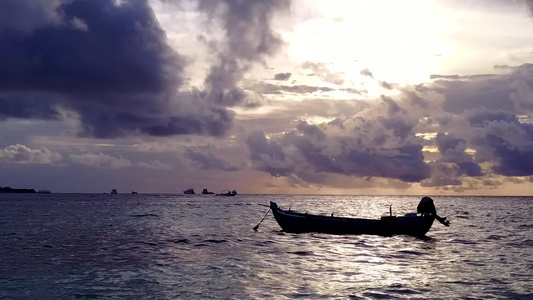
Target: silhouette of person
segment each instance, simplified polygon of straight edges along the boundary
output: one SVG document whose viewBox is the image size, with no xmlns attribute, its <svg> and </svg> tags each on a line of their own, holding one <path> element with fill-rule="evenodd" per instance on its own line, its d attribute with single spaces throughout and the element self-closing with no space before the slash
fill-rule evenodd
<svg viewBox="0 0 533 300">
<path fill-rule="evenodd" d="M 446 226 L 449 226 L 449 221 L 445 219 L 447 218 L 445 217 L 443 218 L 439 216 L 438 215 L 435 207 L 432 198 L 426 196 L 422 198 L 417 207 L 417 212 L 422 214 L 423 215 L 429 215 L 433 216 L 441 223 Z"/>
</svg>

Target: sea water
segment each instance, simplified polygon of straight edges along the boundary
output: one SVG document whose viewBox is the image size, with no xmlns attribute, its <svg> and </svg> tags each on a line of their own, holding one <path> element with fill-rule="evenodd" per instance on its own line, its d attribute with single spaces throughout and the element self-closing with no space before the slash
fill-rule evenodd
<svg viewBox="0 0 533 300">
<path fill-rule="evenodd" d="M 363 196 L 239 195 L 232 197 L 218 197 L 213 195 L 93 194 L 0 194 L 0 299 L 378 299 L 412 298 L 419 299 L 533 299 L 533 197 L 433 197 L 439 215 L 448 217 L 452 225 L 446 228 L 436 221 L 425 239 L 408 236 L 383 237 L 366 235 L 350 236 L 319 234 L 283 234 L 271 214 L 267 216 L 256 232 L 252 230 L 268 211 L 268 201 L 275 201 L 282 207 L 304 212 L 340 216 L 378 218 L 392 207 L 393 213 L 401 215 L 415 210 L 420 197 Z"/>
</svg>

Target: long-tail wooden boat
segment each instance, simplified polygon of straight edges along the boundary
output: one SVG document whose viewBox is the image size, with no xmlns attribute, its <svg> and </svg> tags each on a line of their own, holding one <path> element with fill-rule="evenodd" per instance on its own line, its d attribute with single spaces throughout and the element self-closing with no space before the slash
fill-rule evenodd
<svg viewBox="0 0 533 300">
<path fill-rule="evenodd" d="M 296 212 L 279 208 L 275 202 L 270 201 L 270 206 L 276 220 L 284 232 L 293 233 L 303 233 L 310 232 L 334 234 L 363 234 L 382 235 L 387 236 L 401 234 L 417 236 L 424 236 L 430 229 L 435 219 L 449 227 L 449 222 L 437 215 L 431 198 L 425 196 L 418 207 L 419 214 L 415 213 L 410 213 L 403 216 L 385 216 L 380 219 L 370 219 L 339 217 L 318 215 Z M 431 203 L 426 205 L 425 209 L 421 207 L 423 201 L 429 202 L 425 198 L 429 198 Z"/>
</svg>

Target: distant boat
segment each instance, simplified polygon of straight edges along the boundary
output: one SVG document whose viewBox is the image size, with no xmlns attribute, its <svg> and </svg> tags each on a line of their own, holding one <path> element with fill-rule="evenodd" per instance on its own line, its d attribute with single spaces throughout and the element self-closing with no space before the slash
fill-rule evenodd
<svg viewBox="0 0 533 300">
<path fill-rule="evenodd" d="M 203 189 L 202 194 L 214 194 L 214 192 L 207 191 L 209 190 L 207 189 Z"/>
<path fill-rule="evenodd" d="M 38 190 L 38 192 L 36 193 L 41 194 L 51 194 L 51 191 L 49 190 Z"/>
<path fill-rule="evenodd" d="M 229 191 L 229 190 L 226 192 L 216 194 L 216 196 L 233 196 L 237 195 L 237 192 L 235 190 Z"/>
<path fill-rule="evenodd" d="M 131 194 L 137 194 L 137 192 L 136 191 L 132 191 Z"/>
<path fill-rule="evenodd" d="M 184 194 L 195 194 L 195 192 L 193 188 L 190 188 L 188 189 L 182 192 L 184 192 Z"/>
<path fill-rule="evenodd" d="M 118 193 L 116 189 L 112 189 L 111 194 L 118 194 Z"/>
<path fill-rule="evenodd" d="M 332 234 L 361 234 L 382 235 L 387 236 L 399 234 L 403 234 L 417 236 L 424 236 L 430 229 L 435 219 L 449 227 L 449 222 L 444 218 L 438 217 L 431 198 L 425 196 L 421 201 L 417 209 L 418 213 L 409 213 L 404 216 L 397 217 L 392 215 L 380 217 L 382 219 L 370 219 L 339 217 L 320 215 L 315 215 L 280 209 L 276 203 L 271 201 L 270 206 L 276 220 L 284 232 L 293 233 L 303 233 L 312 232 Z M 426 198 L 431 199 L 430 201 L 424 199 Z"/>
</svg>

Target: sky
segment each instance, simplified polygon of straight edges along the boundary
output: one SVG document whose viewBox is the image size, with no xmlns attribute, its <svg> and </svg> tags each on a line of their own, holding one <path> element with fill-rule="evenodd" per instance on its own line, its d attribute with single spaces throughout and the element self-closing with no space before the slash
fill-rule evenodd
<svg viewBox="0 0 533 300">
<path fill-rule="evenodd" d="M 378 0 L 374 1 L 308 0 L 0 0 L 0 186 L 45 189 L 55 192 L 110 192 L 179 193 L 190 187 L 218 192 L 230 189 L 240 193 L 277 194 L 466 195 L 530 195 L 533 190 L 533 0 Z"/>
</svg>

